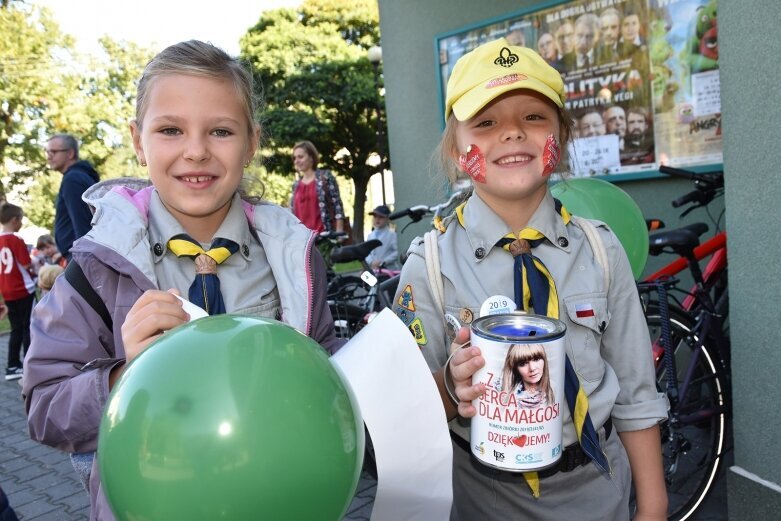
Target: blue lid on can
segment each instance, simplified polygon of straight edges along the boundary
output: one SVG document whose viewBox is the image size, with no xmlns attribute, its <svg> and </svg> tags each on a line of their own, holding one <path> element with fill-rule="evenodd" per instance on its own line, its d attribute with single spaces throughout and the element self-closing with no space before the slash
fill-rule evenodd
<svg viewBox="0 0 781 521">
<path fill-rule="evenodd" d="M 549 317 L 521 312 L 513 312 L 513 313 L 484 316 L 474 321 L 471 326 L 472 332 L 481 337 L 502 342 L 525 343 L 550 341 L 563 336 L 566 331 L 566 326 L 563 322 Z"/>
<path fill-rule="evenodd" d="M 542 328 L 529 324 L 521 324 L 510 323 L 506 324 L 496 324 L 489 328 L 489 331 L 494 334 L 511 337 L 534 337 L 546 334 L 548 331 Z"/>
</svg>

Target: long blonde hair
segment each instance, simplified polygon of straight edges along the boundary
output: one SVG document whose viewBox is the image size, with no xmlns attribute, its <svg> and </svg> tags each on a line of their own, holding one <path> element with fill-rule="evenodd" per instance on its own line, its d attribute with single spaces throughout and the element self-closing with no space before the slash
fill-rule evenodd
<svg viewBox="0 0 781 521">
<path fill-rule="evenodd" d="M 549 366 L 545 350 L 542 344 L 536 343 L 534 344 L 512 344 L 509 349 L 506 357 L 502 375 L 502 391 L 507 392 L 512 392 L 519 384 L 523 388 L 524 383 L 519 373 L 516 368 L 525 363 L 536 360 L 542 360 L 544 364 L 542 377 L 538 385 L 540 389 L 544 392 L 546 401 L 550 404 L 555 401 L 553 391 L 550 382 Z"/>
</svg>

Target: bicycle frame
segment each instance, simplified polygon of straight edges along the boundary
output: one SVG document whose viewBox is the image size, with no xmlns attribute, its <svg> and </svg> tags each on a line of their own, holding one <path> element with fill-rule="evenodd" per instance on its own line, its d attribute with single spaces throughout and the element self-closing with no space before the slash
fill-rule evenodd
<svg viewBox="0 0 781 521">
<path fill-rule="evenodd" d="M 709 261 L 703 271 L 703 279 L 707 288 L 714 276 L 722 272 L 727 266 L 726 232 L 720 232 L 704 243 L 694 249 L 695 260 L 700 261 L 712 254 L 713 256 Z M 645 278 L 642 282 L 652 282 L 675 276 L 680 273 L 688 267 L 688 262 L 686 258 L 682 257 L 678 257 L 677 259 Z M 682 308 L 688 312 L 692 309 L 697 299 L 696 292 L 696 288 L 693 288 L 682 302 Z"/>
</svg>

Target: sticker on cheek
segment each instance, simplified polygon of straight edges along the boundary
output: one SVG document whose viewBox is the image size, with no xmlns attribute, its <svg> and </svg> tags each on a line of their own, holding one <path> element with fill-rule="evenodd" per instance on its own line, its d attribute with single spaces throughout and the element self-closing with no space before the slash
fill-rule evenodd
<svg viewBox="0 0 781 521">
<path fill-rule="evenodd" d="M 468 145 L 467 153 L 459 156 L 459 165 L 462 171 L 466 173 L 476 182 L 485 183 L 486 179 L 485 175 L 486 169 L 486 160 L 476 145 Z"/>
<path fill-rule="evenodd" d="M 559 163 L 561 154 L 561 150 L 558 143 L 553 134 L 549 134 L 546 141 L 543 156 L 543 169 L 542 176 L 544 177 L 548 176 L 554 172 Z"/>
</svg>

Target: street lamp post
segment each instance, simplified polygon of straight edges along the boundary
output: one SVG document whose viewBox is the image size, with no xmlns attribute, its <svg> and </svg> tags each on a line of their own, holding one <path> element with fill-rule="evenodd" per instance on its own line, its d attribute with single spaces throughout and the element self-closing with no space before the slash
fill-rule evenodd
<svg viewBox="0 0 781 521">
<path fill-rule="evenodd" d="M 382 134 L 381 113 L 382 109 L 379 97 L 380 80 L 379 79 L 379 67 L 382 61 L 382 50 L 380 46 L 372 46 L 368 51 L 368 59 L 373 64 L 375 88 L 378 93 L 376 108 L 376 138 L 377 152 L 379 159 L 379 164 L 381 179 L 381 184 L 382 204 L 386 205 L 386 196 L 385 183 L 382 148 Z"/>
</svg>

